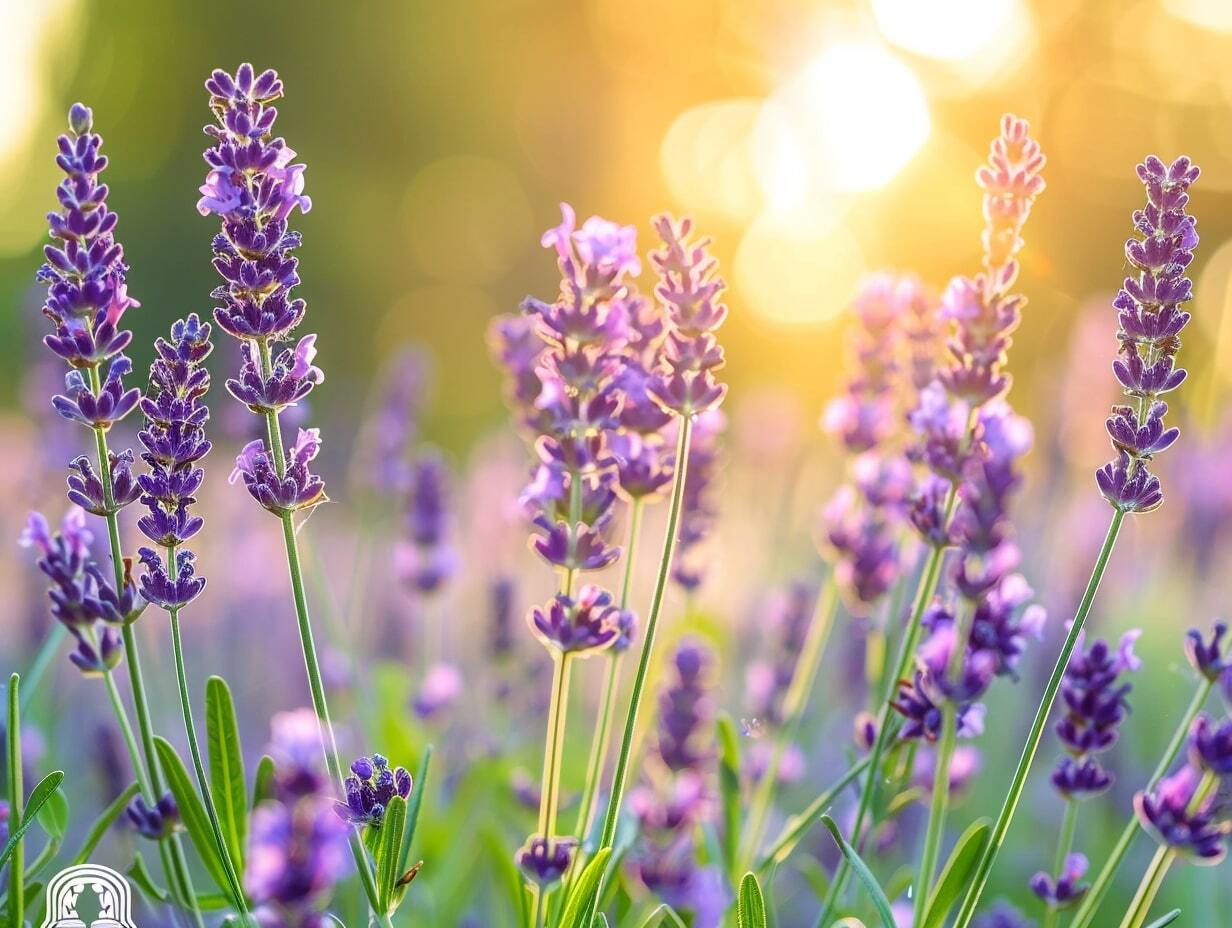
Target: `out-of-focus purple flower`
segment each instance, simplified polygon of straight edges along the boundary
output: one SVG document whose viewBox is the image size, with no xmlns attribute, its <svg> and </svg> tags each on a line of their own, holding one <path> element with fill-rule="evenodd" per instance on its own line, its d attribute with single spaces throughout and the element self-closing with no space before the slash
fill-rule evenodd
<svg viewBox="0 0 1232 928">
<path fill-rule="evenodd" d="M 1102 766 L 1096 758 L 1088 756 L 1081 758 L 1066 755 L 1060 758 L 1051 776 L 1051 781 L 1055 789 L 1065 798 L 1087 798 L 1104 792 L 1113 784 L 1113 775 Z"/>
<path fill-rule="evenodd" d="M 462 675 L 456 666 L 446 663 L 438 663 L 429 668 L 418 692 L 413 701 L 414 712 L 420 719 L 432 719 L 447 711 L 455 703 L 463 688 Z"/>
<path fill-rule="evenodd" d="M 1227 719 L 1218 725 L 1203 713 L 1196 718 L 1190 730 L 1189 751 L 1190 762 L 1200 769 L 1222 777 L 1232 776 L 1232 719 Z"/>
<path fill-rule="evenodd" d="M 979 772 L 982 766 L 982 756 L 980 750 L 973 745 L 964 744 L 956 747 L 951 758 L 949 788 L 951 796 L 957 795 L 970 783 Z M 932 792 L 936 767 L 936 750 L 930 747 L 921 750 L 917 753 L 912 773 L 914 782 L 926 791 Z"/>
<path fill-rule="evenodd" d="M 1087 858 L 1078 852 L 1067 855 L 1062 871 L 1055 879 L 1047 873 L 1039 872 L 1030 880 L 1030 886 L 1035 895 L 1050 906 L 1061 909 L 1074 905 L 1089 890 L 1089 884 L 1080 882 L 1088 868 Z"/>
<path fill-rule="evenodd" d="M 926 670 L 917 670 L 910 681 L 900 681 L 897 699 L 891 704 L 906 720 L 898 736 L 903 740 L 921 739 L 934 743 L 940 735 L 943 716 L 942 703 L 947 697 L 938 689 L 936 676 Z M 985 709 L 982 703 L 965 703 L 959 706 L 957 716 L 957 730 L 960 737 L 975 737 L 983 732 Z"/>
<path fill-rule="evenodd" d="M 749 713 L 757 719 L 776 725 L 781 722 L 781 703 L 790 684 L 808 629 L 816 596 L 815 584 L 804 581 L 797 581 L 770 595 L 764 615 L 758 623 L 763 630 L 762 638 L 766 643 L 765 653 L 757 660 L 748 665 L 745 678 L 746 704 Z"/>
<path fill-rule="evenodd" d="M 290 804 L 267 802 L 257 806 L 252 815 L 244 881 L 247 892 L 260 908 L 256 914 L 262 925 L 306 926 L 316 924 L 316 910 L 327 898 L 335 883 L 346 874 L 349 863 L 346 825 L 331 811 L 328 801 L 311 795 Z"/>
<path fill-rule="evenodd" d="M 49 288 L 42 313 L 52 322 L 53 332 L 44 339 L 46 345 L 76 371 L 97 366 L 119 355 L 131 340 L 131 333 L 118 328 L 123 312 L 140 303 L 128 296 L 125 279 L 127 271 L 122 246 L 113 239 L 118 217 L 107 205 L 108 187 L 98 179 L 109 161 L 101 152 L 102 138 L 92 131 L 92 111 L 78 102 L 69 110 L 69 133 L 59 137 L 57 163 L 66 176 L 56 189 L 60 211 L 48 214 L 49 232 L 56 244 L 44 246 L 45 262 L 36 277 Z M 80 394 L 73 404 L 80 407 Z"/>
<path fill-rule="evenodd" d="M 1185 642 L 1185 653 L 1191 665 L 1207 680 L 1214 682 L 1230 665 L 1221 640 L 1227 632 L 1227 624 L 1218 620 L 1213 626 L 1209 642 L 1205 641 L 1200 631 L 1194 628 L 1188 631 Z"/>
<path fill-rule="evenodd" d="M 1066 669 L 1061 688 L 1061 695 L 1067 714 L 1055 725 L 1058 736 L 1071 756 L 1080 757 L 1108 750 L 1116 741 L 1119 727 L 1128 712 L 1126 697 L 1132 686 L 1119 680 L 1125 672 L 1137 670 L 1141 663 L 1133 652 L 1133 644 L 1141 633 L 1138 629 L 1126 632 L 1115 652 L 1102 638 L 1074 656 Z"/>
<path fill-rule="evenodd" d="M 409 485 L 409 455 L 417 441 L 424 398 L 431 380 L 431 362 L 426 352 L 416 345 L 403 345 L 385 363 L 379 382 L 373 415 L 363 424 L 355 458 L 361 480 L 371 489 L 379 493 L 403 494 Z"/>
<path fill-rule="evenodd" d="M 1019 910 L 1003 900 L 999 900 L 989 911 L 977 917 L 973 923 L 973 928 L 1032 928 L 1032 923 Z"/>
<path fill-rule="evenodd" d="M 1219 863 L 1226 854 L 1226 841 L 1232 822 L 1218 820 L 1213 795 L 1201 797 L 1198 792 L 1203 779 L 1200 771 L 1189 763 L 1163 780 L 1152 790 L 1139 792 L 1134 796 L 1134 807 L 1141 825 L 1161 844 L 1175 850 L 1195 864 L 1212 865 Z"/>
<path fill-rule="evenodd" d="M 324 791 L 328 781 L 322 768 L 319 722 L 313 710 L 304 707 L 294 710 L 275 713 L 271 720 L 271 739 L 267 751 L 275 765 L 274 791 L 277 797 L 284 802 Z"/>
<path fill-rule="evenodd" d="M 406 800 L 411 792 L 413 784 L 411 775 L 404 767 L 390 768 L 388 762 L 382 755 L 375 754 L 370 757 L 362 756 L 351 764 L 351 774 L 345 780 L 346 802 L 335 801 L 335 810 L 340 818 L 354 825 L 379 828 L 388 805 L 396 795 Z"/>
<path fill-rule="evenodd" d="M 620 633 L 618 623 L 620 612 L 610 593 L 594 585 L 586 585 L 580 590 L 575 598 L 559 593 L 544 608 L 536 607 L 529 612 L 528 619 L 532 629 L 548 647 L 577 656 L 587 656 L 612 645 Z"/>
<path fill-rule="evenodd" d="M 1163 425 L 1168 406 L 1159 398 L 1180 386 L 1187 374 L 1174 363 L 1181 343 L 1180 334 L 1191 318 L 1180 306 L 1192 298 L 1192 282 L 1185 274 L 1198 242 L 1195 218 L 1186 213 L 1189 186 L 1199 177 L 1199 169 L 1183 156 L 1168 166 L 1152 154 L 1137 166 L 1137 174 L 1147 190 L 1147 206 L 1133 213 L 1134 236 L 1125 243 L 1125 255 L 1139 275 L 1126 278 L 1113 304 L 1118 313 L 1119 356 L 1112 369 L 1132 405 L 1114 406 L 1106 424 L 1117 458 L 1096 472 L 1100 491 L 1113 507 L 1123 512 L 1147 512 L 1161 504 L 1163 498 L 1159 482 L 1148 470 L 1152 457 L 1175 442 L 1180 430 Z"/>
<path fill-rule="evenodd" d="M 551 840 L 539 835 L 532 835 L 515 855 L 515 862 L 526 878 L 537 885 L 542 889 L 553 885 L 560 880 L 571 864 L 577 841 L 571 838 L 555 838 Z"/>
<path fill-rule="evenodd" d="M 439 590 L 456 568 L 456 554 L 447 539 L 447 472 L 445 462 L 437 453 L 424 452 L 408 467 L 409 495 L 406 520 L 407 540 L 400 546 L 398 560 L 399 573 L 403 580 L 416 590 L 427 593 Z"/>
<path fill-rule="evenodd" d="M 510 576 L 501 576 L 492 581 L 489 593 L 491 606 L 489 647 L 491 654 L 498 659 L 507 657 L 514 649 L 513 625 L 515 584 Z"/>
<path fill-rule="evenodd" d="M 718 477 L 721 466 L 720 437 L 727 427 L 726 418 L 721 411 L 714 409 L 696 417 L 691 437 L 672 578 L 681 588 L 691 592 L 699 588 L 704 579 L 704 559 L 698 549 L 708 536 L 718 515 Z"/>
<path fill-rule="evenodd" d="M 139 794 L 135 797 L 125 811 L 130 822 L 141 836 L 154 841 L 161 841 L 181 829 L 180 812 L 172 794 L 168 792 L 152 806 Z"/>
</svg>

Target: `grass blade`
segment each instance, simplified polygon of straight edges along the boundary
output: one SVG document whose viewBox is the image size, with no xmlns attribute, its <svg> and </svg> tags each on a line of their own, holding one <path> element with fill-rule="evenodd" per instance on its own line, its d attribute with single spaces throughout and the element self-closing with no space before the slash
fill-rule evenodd
<svg viewBox="0 0 1232 928">
<path fill-rule="evenodd" d="M 878 911 L 883 928 L 896 928 L 896 923 L 887 897 L 871 871 L 856 851 L 843 836 L 835 821 L 827 814 L 823 814 L 820 819 L 829 831 L 852 869 L 864 885 Z"/>
<path fill-rule="evenodd" d="M 990 820 L 980 819 L 970 825 L 960 837 L 943 868 L 930 898 L 923 922 L 923 928 L 942 928 L 951 910 L 965 890 L 982 856 L 991 828 Z"/>
</svg>

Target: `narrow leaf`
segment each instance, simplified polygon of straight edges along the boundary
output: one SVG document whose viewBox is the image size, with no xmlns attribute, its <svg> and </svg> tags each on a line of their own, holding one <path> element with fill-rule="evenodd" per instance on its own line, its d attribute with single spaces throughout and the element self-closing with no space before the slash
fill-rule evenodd
<svg viewBox="0 0 1232 928">
<path fill-rule="evenodd" d="M 398 867 L 399 872 L 405 872 L 408 868 L 409 855 L 412 847 L 433 753 L 433 746 L 429 744 L 425 748 L 413 784 L 407 810 L 407 821 L 405 835 Z"/>
<path fill-rule="evenodd" d="M 638 928 L 657 928 L 665 924 L 677 928 L 686 928 L 686 924 L 670 905 L 665 903 L 660 905 L 649 914 Z"/>
<path fill-rule="evenodd" d="M 7 863 L 18 843 L 35 823 L 39 811 L 59 787 L 64 778 L 64 772 L 56 770 L 49 774 L 41 780 L 30 794 L 21 823 L 10 836 L 0 853 L 0 869 Z"/>
<path fill-rule="evenodd" d="M 1177 920 L 1181 914 L 1181 909 L 1175 909 L 1158 919 L 1150 923 L 1146 928 L 1164 928 Z"/>
<path fill-rule="evenodd" d="M 132 798 L 136 795 L 139 789 L 138 784 L 134 782 L 117 797 L 111 804 L 107 806 L 91 826 L 85 840 L 72 861 L 72 866 L 81 865 L 87 861 L 104 836 L 107 831 L 124 811 Z"/>
<path fill-rule="evenodd" d="M 183 824 L 206 869 L 218 888 L 230 896 L 232 891 L 204 805 L 181 759 L 173 746 L 160 737 L 155 736 L 155 745 L 160 764 L 168 779 L 170 788 L 179 808 Z"/>
<path fill-rule="evenodd" d="M 599 891 L 600 881 L 612 852 L 612 848 L 608 847 L 600 850 L 585 868 L 575 884 L 566 903 L 560 922 L 561 928 L 584 928 L 586 915 Z"/>
<path fill-rule="evenodd" d="M 739 887 L 737 903 L 737 919 L 739 928 L 767 928 L 767 918 L 764 898 L 759 884 L 756 877 L 751 871 L 743 876 Z"/>
<path fill-rule="evenodd" d="M 888 899 L 871 871 L 856 851 L 843 836 L 835 821 L 827 814 L 823 814 L 820 819 L 829 831 L 853 870 L 864 885 L 872 900 L 882 921 L 883 928 L 896 928 L 896 922 L 892 913 Z"/>
<path fill-rule="evenodd" d="M 728 714 L 721 713 L 717 722 L 718 739 L 720 747 L 719 764 L 719 777 L 723 823 L 723 860 L 726 872 L 734 877 L 735 863 L 741 828 L 740 818 L 741 800 L 741 768 L 739 743 L 734 722 Z"/>
<path fill-rule="evenodd" d="M 52 792 L 47 801 L 37 814 L 37 819 L 42 830 L 53 840 L 60 841 L 64 838 L 67 830 L 69 815 L 69 804 L 63 790 L 58 788 Z"/>
<path fill-rule="evenodd" d="M 254 779 L 253 793 L 251 805 L 253 809 L 262 802 L 273 798 L 274 792 L 275 764 L 272 757 L 268 755 L 263 755 L 258 763 Z"/>
<path fill-rule="evenodd" d="M 979 819 L 971 824 L 959 838 L 942 870 L 929 900 L 922 928 L 942 928 L 952 908 L 964 892 L 982 856 L 991 828 L 988 819 Z"/>
<path fill-rule="evenodd" d="M 143 858 L 138 850 L 134 855 L 133 862 L 126 874 L 133 884 L 137 886 L 151 903 L 160 903 L 167 902 L 170 897 L 168 892 L 157 884 L 151 876 Z"/>
<path fill-rule="evenodd" d="M 210 790 L 225 839 L 237 869 L 243 872 L 248 823 L 248 811 L 243 760 L 237 719 L 229 687 L 221 677 L 211 675 L 206 685 L 206 723 L 210 777 Z"/>
<path fill-rule="evenodd" d="M 383 914 L 389 914 L 396 885 L 403 871 L 399 869 L 407 814 L 407 802 L 400 796 L 395 795 L 390 801 L 384 812 L 378 831 L 375 853 L 377 894 Z"/>
</svg>

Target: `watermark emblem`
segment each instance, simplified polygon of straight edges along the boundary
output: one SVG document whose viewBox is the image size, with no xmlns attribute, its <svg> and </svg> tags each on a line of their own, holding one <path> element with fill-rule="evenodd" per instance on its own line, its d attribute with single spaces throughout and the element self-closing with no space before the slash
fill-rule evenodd
<svg viewBox="0 0 1232 928">
<path fill-rule="evenodd" d="M 46 891 L 46 916 L 40 928 L 136 928 L 132 915 L 131 890 L 125 878 L 117 872 L 101 865 L 87 864 L 68 868 L 57 874 L 48 884 Z"/>
</svg>

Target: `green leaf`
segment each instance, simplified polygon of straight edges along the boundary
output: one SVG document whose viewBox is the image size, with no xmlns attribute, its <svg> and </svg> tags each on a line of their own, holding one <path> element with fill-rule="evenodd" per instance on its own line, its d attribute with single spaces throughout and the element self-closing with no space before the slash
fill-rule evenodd
<svg viewBox="0 0 1232 928">
<path fill-rule="evenodd" d="M 183 824 L 206 869 L 218 888 L 229 896 L 233 894 L 204 805 L 181 759 L 173 746 L 163 738 L 155 735 L 154 742 L 160 765 L 168 779 L 170 788 L 179 808 Z"/>
<path fill-rule="evenodd" d="M 656 928 L 665 924 L 677 928 L 686 928 L 685 923 L 672 907 L 664 903 L 653 910 L 641 924 L 638 928 Z"/>
<path fill-rule="evenodd" d="M 133 862 L 126 874 L 133 884 L 137 886 L 150 902 L 157 904 L 169 901 L 169 893 L 155 882 L 151 876 L 140 852 L 135 851 Z"/>
<path fill-rule="evenodd" d="M 988 819 L 979 819 L 971 824 L 959 838 L 942 870 L 929 900 L 922 928 L 942 928 L 952 908 L 963 894 L 981 858 L 991 830 Z"/>
<path fill-rule="evenodd" d="M 117 797 L 111 804 L 107 806 L 91 826 L 85 840 L 71 862 L 74 866 L 86 863 L 90 856 L 98 845 L 107 831 L 124 811 L 132 798 L 136 795 L 139 789 L 138 784 L 134 782 Z"/>
<path fill-rule="evenodd" d="M 206 684 L 206 725 L 210 774 L 210 790 L 231 857 L 238 871 L 243 872 L 248 823 L 248 811 L 244 769 L 238 725 L 232 697 L 227 684 L 221 677 L 211 675 Z"/>
<path fill-rule="evenodd" d="M 425 748 L 414 780 L 407 810 L 407 824 L 398 867 L 399 873 L 405 873 L 408 867 L 409 856 L 415 834 L 433 753 L 433 746 L 429 744 Z"/>
<path fill-rule="evenodd" d="M 888 899 L 871 871 L 853 847 L 847 842 L 834 820 L 827 814 L 822 814 L 821 821 L 829 831 L 853 870 L 864 885 L 874 904 L 882 921 L 883 928 L 896 928 L 896 922 L 893 916 Z"/>
<path fill-rule="evenodd" d="M 197 906 L 204 912 L 213 912 L 231 908 L 232 904 L 230 894 L 226 894 L 218 892 L 210 893 L 196 893 Z M 241 924 L 237 917 L 236 924 Z"/>
<path fill-rule="evenodd" d="M 67 798 L 62 789 L 56 788 L 36 816 L 42 830 L 53 840 L 60 841 L 64 838 L 67 830 L 69 815 L 69 806 Z"/>
<path fill-rule="evenodd" d="M 275 765 L 272 757 L 267 754 L 262 756 L 257 766 L 254 781 L 251 807 L 254 808 L 262 802 L 272 799 L 274 794 Z"/>
<path fill-rule="evenodd" d="M 399 867 L 402 856 L 402 846 L 407 815 L 407 802 L 400 796 L 395 795 L 390 801 L 381 819 L 375 848 L 376 880 L 378 898 L 382 913 L 391 914 L 395 889 L 402 872 Z"/>
<path fill-rule="evenodd" d="M 1177 920 L 1181 914 L 1181 909 L 1175 909 L 1158 919 L 1150 923 L 1146 928 L 1164 928 Z"/>
<path fill-rule="evenodd" d="M 741 828 L 740 819 L 741 802 L 740 753 L 739 743 L 734 722 L 727 713 L 720 713 L 717 723 L 718 740 L 720 745 L 719 766 L 719 778 L 724 830 L 722 848 L 726 873 L 733 875 Z"/>
<path fill-rule="evenodd" d="M 65 776 L 63 771 L 56 770 L 49 774 L 41 780 L 30 794 L 21 823 L 10 836 L 0 853 L 0 869 L 6 864 L 27 831 L 35 824 L 39 812 L 59 788 Z"/>
<path fill-rule="evenodd" d="M 612 852 L 611 847 L 605 847 L 598 852 L 585 868 L 575 884 L 566 902 L 560 922 L 560 928 L 584 928 L 586 914 L 599 891 L 600 881 Z"/>
<path fill-rule="evenodd" d="M 737 901 L 737 920 L 739 928 L 767 928 L 767 918 L 764 898 L 759 884 L 756 877 L 751 871 L 744 875 L 740 883 Z"/>
</svg>

